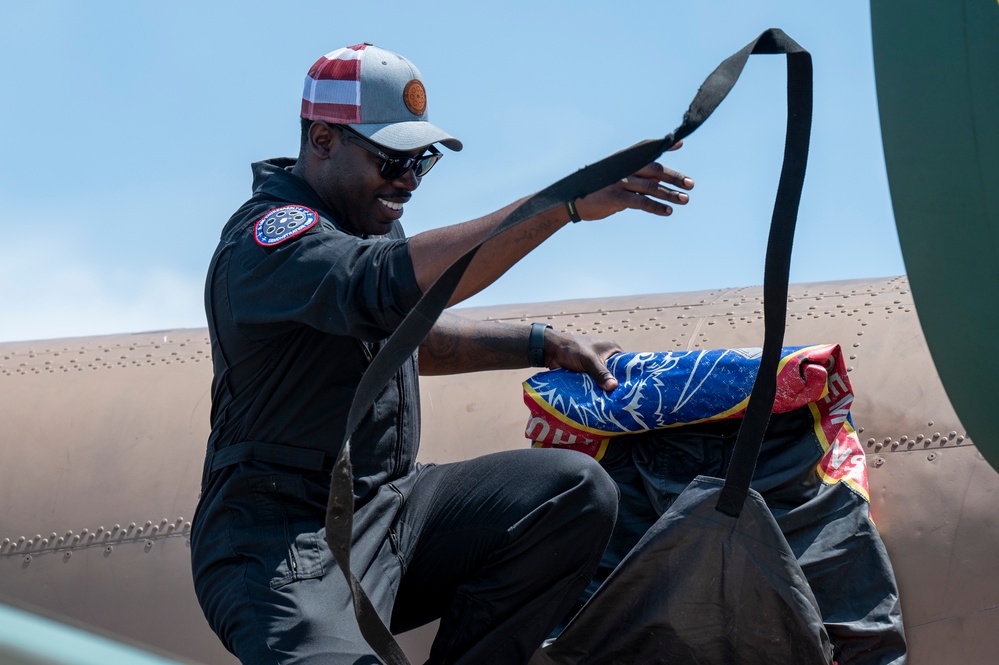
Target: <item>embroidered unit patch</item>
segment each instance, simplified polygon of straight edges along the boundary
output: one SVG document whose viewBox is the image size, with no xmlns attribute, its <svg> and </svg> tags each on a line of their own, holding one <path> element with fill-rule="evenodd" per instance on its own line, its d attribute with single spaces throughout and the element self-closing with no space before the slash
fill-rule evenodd
<svg viewBox="0 0 999 665">
<path fill-rule="evenodd" d="M 306 207 L 293 205 L 273 209 L 257 222 L 255 228 L 255 239 L 258 244 L 265 247 L 273 246 L 300 234 L 315 225 L 318 220 L 318 216 L 316 212 Z"/>
</svg>

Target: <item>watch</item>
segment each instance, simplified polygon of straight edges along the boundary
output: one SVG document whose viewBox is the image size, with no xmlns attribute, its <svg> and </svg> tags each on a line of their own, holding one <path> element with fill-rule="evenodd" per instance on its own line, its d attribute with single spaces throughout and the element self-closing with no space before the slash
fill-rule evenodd
<svg viewBox="0 0 999 665">
<path fill-rule="evenodd" d="M 530 367 L 545 367 L 545 362 L 544 338 L 546 330 L 553 328 L 550 324 L 535 322 L 531 324 L 528 349 L 529 353 Z"/>
</svg>

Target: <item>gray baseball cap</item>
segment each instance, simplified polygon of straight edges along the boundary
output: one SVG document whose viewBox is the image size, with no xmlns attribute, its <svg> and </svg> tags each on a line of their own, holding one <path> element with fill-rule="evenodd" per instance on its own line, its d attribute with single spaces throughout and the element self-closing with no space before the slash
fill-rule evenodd
<svg viewBox="0 0 999 665">
<path fill-rule="evenodd" d="M 339 49 L 323 56 L 311 67 L 305 79 L 301 117 L 336 124 L 345 124 L 374 142 L 391 150 L 410 151 L 424 148 L 438 142 L 456 152 L 463 148 L 461 142 L 429 122 L 427 111 L 427 95 L 421 74 L 412 62 L 396 53 L 365 43 Z"/>
</svg>

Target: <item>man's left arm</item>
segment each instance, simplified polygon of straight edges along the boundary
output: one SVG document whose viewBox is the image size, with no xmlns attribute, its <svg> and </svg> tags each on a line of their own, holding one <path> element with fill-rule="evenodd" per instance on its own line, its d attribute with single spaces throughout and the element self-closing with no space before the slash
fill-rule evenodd
<svg viewBox="0 0 999 665">
<path fill-rule="evenodd" d="M 421 375 L 440 375 L 490 370 L 526 368 L 530 366 L 529 351 L 530 324 L 523 324 L 474 320 L 444 312 L 420 346 L 419 363 Z M 560 368 L 587 373 L 606 391 L 614 390 L 618 383 L 606 366 L 606 359 L 621 351 L 620 345 L 610 340 L 573 335 L 547 328 L 544 335 L 544 365 L 550 369 Z"/>
</svg>

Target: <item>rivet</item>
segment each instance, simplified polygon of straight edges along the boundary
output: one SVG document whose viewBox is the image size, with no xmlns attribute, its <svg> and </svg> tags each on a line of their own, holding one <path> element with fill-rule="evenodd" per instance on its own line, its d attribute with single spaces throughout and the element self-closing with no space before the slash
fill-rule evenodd
<svg viewBox="0 0 999 665">
<path fill-rule="evenodd" d="M 927 457 L 928 461 L 934 461 L 936 458 L 936 453 L 929 453 Z"/>
<path fill-rule="evenodd" d="M 916 435 L 916 440 L 917 442 L 920 441 L 924 439 L 924 435 L 920 433 Z"/>
<path fill-rule="evenodd" d="M 883 442 L 885 443 L 883 444 L 888 444 L 892 442 L 892 437 L 885 437 Z"/>
<path fill-rule="evenodd" d="M 64 558 L 68 559 L 72 557 L 72 551 L 66 551 L 64 554 Z"/>
<path fill-rule="evenodd" d="M 107 553 L 111 553 L 113 550 L 113 546 L 111 545 L 107 545 L 105 549 L 106 554 Z"/>
<path fill-rule="evenodd" d="M 146 540 L 145 543 L 145 548 L 148 549 L 152 548 L 153 544 L 154 543 L 150 540 Z"/>
<path fill-rule="evenodd" d="M 966 438 L 962 435 L 956 438 L 957 443 L 962 443 L 965 439 Z"/>
<path fill-rule="evenodd" d="M 885 460 L 881 457 L 877 457 L 874 461 L 874 465 L 875 467 L 879 467 L 883 465 Z"/>
<path fill-rule="evenodd" d="M 24 557 L 23 561 L 25 564 L 29 564 L 32 560 L 32 556 L 28 555 Z"/>
<path fill-rule="evenodd" d="M 955 431 L 950 431 L 948 435 L 949 440 L 950 439 L 954 439 L 957 435 L 957 432 Z"/>
</svg>

